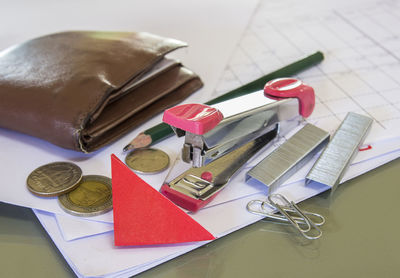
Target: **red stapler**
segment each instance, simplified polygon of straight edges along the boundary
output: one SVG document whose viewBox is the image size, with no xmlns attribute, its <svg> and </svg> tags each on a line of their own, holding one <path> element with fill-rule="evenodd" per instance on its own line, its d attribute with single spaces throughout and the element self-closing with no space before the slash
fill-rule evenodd
<svg viewBox="0 0 400 278">
<path fill-rule="evenodd" d="M 163 121 L 173 128 L 177 136 L 185 136 L 185 141 L 182 151 L 182 161 L 193 164 L 191 168 L 165 182 L 161 188 L 161 193 L 181 207 L 194 212 L 203 207 L 213 199 L 219 191 L 223 189 L 233 175 L 251 158 L 262 149 L 270 145 L 277 138 L 284 135 L 312 113 L 315 102 L 314 90 L 299 80 L 292 78 L 279 78 L 266 83 L 264 90 L 246 95 L 211 106 L 200 104 L 183 104 L 164 111 Z"/>
</svg>

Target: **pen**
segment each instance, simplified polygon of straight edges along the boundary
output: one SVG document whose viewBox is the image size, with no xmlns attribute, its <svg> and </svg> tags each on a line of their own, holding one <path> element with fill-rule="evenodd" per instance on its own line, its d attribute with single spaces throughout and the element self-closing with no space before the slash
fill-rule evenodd
<svg viewBox="0 0 400 278">
<path fill-rule="evenodd" d="M 322 52 L 318 51 L 311 55 L 290 64 L 268 74 L 257 79 L 238 88 L 224 94 L 205 103 L 205 104 L 210 105 L 218 103 L 241 96 L 263 89 L 264 85 L 269 81 L 273 79 L 290 76 L 298 73 L 322 61 L 324 57 Z M 123 149 L 124 152 L 133 149 L 147 147 L 165 139 L 173 135 L 173 129 L 167 124 L 161 123 L 142 132 L 127 145 Z"/>
</svg>

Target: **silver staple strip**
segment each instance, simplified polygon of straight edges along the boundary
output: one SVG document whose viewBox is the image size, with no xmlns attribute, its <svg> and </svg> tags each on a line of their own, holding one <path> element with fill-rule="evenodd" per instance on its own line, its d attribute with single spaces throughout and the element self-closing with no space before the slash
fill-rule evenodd
<svg viewBox="0 0 400 278">
<path fill-rule="evenodd" d="M 346 170 L 357 153 L 358 149 L 361 145 L 367 135 L 373 121 L 371 118 L 351 112 L 346 115 L 346 117 L 334 135 L 331 141 L 316 162 L 306 177 L 306 185 L 313 181 L 329 186 L 334 190 L 339 183 Z"/>
<path fill-rule="evenodd" d="M 265 184 L 269 189 L 269 193 L 274 190 L 305 164 L 329 142 L 329 133 L 311 124 L 307 124 L 299 131 L 255 166 L 246 173 L 246 181 Z"/>
</svg>

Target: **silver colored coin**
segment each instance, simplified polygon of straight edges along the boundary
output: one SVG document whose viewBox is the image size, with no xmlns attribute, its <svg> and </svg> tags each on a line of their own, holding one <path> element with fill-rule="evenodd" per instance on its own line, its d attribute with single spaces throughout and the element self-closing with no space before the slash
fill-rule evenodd
<svg viewBox="0 0 400 278">
<path fill-rule="evenodd" d="M 79 166 L 73 163 L 67 162 L 54 162 L 42 166 L 36 169 L 28 176 L 27 181 L 27 188 L 34 194 L 43 197 L 49 197 L 58 196 L 66 193 L 74 189 L 79 183 L 82 177 L 82 171 Z"/>
<path fill-rule="evenodd" d="M 75 216 L 89 217 L 103 214 L 111 210 L 113 206 L 112 201 L 112 190 L 111 179 L 107 177 L 98 175 L 86 175 L 88 176 L 83 176 L 81 181 L 75 189 L 66 194 L 59 196 L 58 199 L 60 207 L 66 212 Z"/>
<path fill-rule="evenodd" d="M 141 149 L 136 149 L 129 153 L 126 157 L 125 161 L 128 166 L 136 172 L 144 174 L 153 174 L 158 173 L 168 168 L 170 160 L 168 154 L 161 150 L 152 148 L 139 148 Z"/>
</svg>

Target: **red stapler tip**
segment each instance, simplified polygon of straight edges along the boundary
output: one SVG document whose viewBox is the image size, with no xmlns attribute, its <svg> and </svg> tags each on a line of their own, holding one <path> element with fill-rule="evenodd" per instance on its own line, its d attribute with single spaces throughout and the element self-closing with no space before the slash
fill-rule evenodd
<svg viewBox="0 0 400 278">
<path fill-rule="evenodd" d="M 180 128 L 182 130 L 196 134 L 201 135 L 213 129 L 223 118 L 222 113 L 217 109 L 206 105 L 200 104 L 183 104 L 166 110 L 163 115 L 163 121 L 168 124 L 176 128 Z"/>
</svg>

